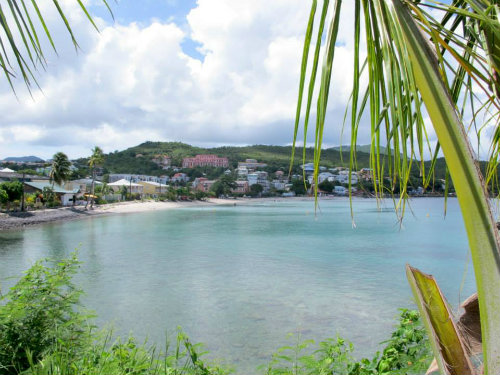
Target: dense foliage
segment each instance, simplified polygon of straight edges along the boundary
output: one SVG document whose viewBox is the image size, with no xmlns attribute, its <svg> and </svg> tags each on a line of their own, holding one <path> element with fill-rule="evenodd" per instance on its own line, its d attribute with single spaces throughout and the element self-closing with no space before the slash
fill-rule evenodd
<svg viewBox="0 0 500 375">
<path fill-rule="evenodd" d="M 23 191 L 23 185 L 21 182 L 17 181 L 14 181 L 10 182 L 5 182 L 0 184 L 0 189 L 4 191 L 7 195 L 9 201 L 13 202 L 13 201 L 21 199 Z"/>
</svg>

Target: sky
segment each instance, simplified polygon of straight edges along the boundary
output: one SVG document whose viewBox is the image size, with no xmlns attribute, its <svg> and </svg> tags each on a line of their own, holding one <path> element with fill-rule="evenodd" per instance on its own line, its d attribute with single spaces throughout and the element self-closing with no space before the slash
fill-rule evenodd
<svg viewBox="0 0 500 375">
<path fill-rule="evenodd" d="M 60 0 L 81 48 L 76 51 L 51 1 L 38 1 L 54 38 L 58 54 L 52 52 L 47 40 L 43 40 L 48 67 L 35 73 L 41 89 L 34 88 L 32 98 L 19 78 L 15 81 L 16 98 L 5 79 L 0 79 L 0 157 L 34 155 L 49 159 L 55 152 L 63 151 L 71 158 L 87 156 L 96 144 L 108 152 L 125 149 L 145 141 L 178 141 L 200 146 L 267 144 L 286 145 L 292 142 L 302 48 L 310 2 L 301 0 L 110 0 L 114 21 L 100 0 L 86 0 L 88 8 L 99 28 L 99 33 L 91 26 L 75 0 Z M 343 113 L 349 96 L 352 77 L 351 18 L 349 10 L 343 18 L 348 33 L 341 33 L 337 50 L 338 64 L 333 74 L 332 92 L 325 141 L 327 145 L 339 145 Z M 361 143 L 369 142 L 368 135 L 361 137 Z"/>
<path fill-rule="evenodd" d="M 40 88 L 33 88 L 31 96 L 20 78 L 15 81 L 15 96 L 4 77 L 0 77 L 0 157 L 34 155 L 46 159 L 61 150 L 72 159 L 89 155 L 93 146 L 99 146 L 106 152 L 125 149 L 147 141 L 177 141 L 204 147 L 260 144 L 287 145 L 292 143 L 302 50 L 310 0 L 109 0 L 114 18 L 110 14 L 101 0 L 84 0 L 100 31 L 94 29 L 75 0 L 59 0 L 80 46 L 76 51 L 52 1 L 37 1 L 57 47 L 57 54 L 51 50 L 48 40 L 41 38 L 48 66 L 35 72 Z M 344 112 L 351 92 L 353 71 L 353 4 L 344 2 L 336 51 L 324 137 L 324 147 L 350 143 L 348 130 L 341 137 Z M 358 132 L 358 144 L 370 143 L 370 130 L 365 118 Z M 436 143 L 436 134 L 428 125 L 428 135 L 432 145 Z"/>
</svg>

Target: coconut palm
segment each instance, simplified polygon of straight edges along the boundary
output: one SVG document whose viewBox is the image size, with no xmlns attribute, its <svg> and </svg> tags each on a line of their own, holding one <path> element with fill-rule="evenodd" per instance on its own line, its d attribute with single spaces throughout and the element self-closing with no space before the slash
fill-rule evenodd
<svg viewBox="0 0 500 375">
<path fill-rule="evenodd" d="M 40 67 L 45 68 L 46 64 L 45 54 L 42 48 L 42 33 L 48 40 L 52 48 L 57 52 L 51 33 L 45 22 L 44 17 L 38 5 L 42 1 L 38 0 L 27 1 L 23 0 L 9 0 L 0 4 L 0 28 L 3 32 L 0 36 L 0 67 L 14 92 L 13 80 L 19 73 L 29 90 L 37 82 L 33 72 Z M 79 47 L 72 29 L 58 1 L 52 1 L 66 27 L 74 46 Z M 75 0 L 86 15 L 88 19 L 97 30 L 97 27 L 81 0 Z M 107 0 L 101 0 L 111 13 Z"/>
<path fill-rule="evenodd" d="M 369 113 L 371 134 L 371 167 L 377 196 L 392 192 L 396 185 L 402 186 L 400 196 L 394 198 L 396 211 L 401 218 L 405 210 L 406 188 L 411 168 L 417 166 L 420 170 L 424 187 L 432 181 L 434 163 L 441 150 L 445 157 L 463 215 L 474 265 L 480 307 L 484 374 L 500 374 L 500 240 L 490 208 L 486 186 L 477 166 L 467 133 L 467 128 L 477 129 L 478 139 L 486 126 L 496 127 L 486 181 L 494 183 L 498 164 L 500 136 L 499 124 L 500 30 L 498 1 L 480 0 L 454 0 L 449 4 L 436 1 L 382 0 L 352 0 L 355 14 L 352 29 L 354 36 L 353 87 L 346 118 L 350 123 L 351 142 L 350 171 L 356 168 L 356 140 L 363 113 Z M 303 120 L 303 141 L 306 145 L 313 99 L 316 103 L 314 138 L 315 146 L 314 160 L 316 188 L 331 80 L 343 1 L 323 1 L 317 17 L 318 1 L 313 0 L 304 45 L 295 127 L 294 146 Z M 435 302 L 442 299 L 439 291 L 426 275 L 408 267 L 407 274 L 427 326 L 436 359 L 442 373 L 470 373 L 479 372 L 470 363 L 461 338 L 452 322 L 447 327 L 446 303 Z M 428 115 L 438 138 L 437 146 L 431 147 L 424 121 Z M 426 169 L 423 162 L 426 152 L 434 156 L 430 169 Z M 318 75 L 321 46 L 325 39 L 321 71 Z M 383 157 L 380 149 L 387 146 L 388 155 Z M 333 15 L 326 32 L 327 14 Z M 465 122 L 466 118 L 473 118 L 469 127 Z M 433 14 L 441 14 L 439 21 Z M 312 67 L 307 68 L 311 57 Z M 310 53 L 311 44 L 315 51 Z"/>
<path fill-rule="evenodd" d="M 102 167 L 102 166 L 104 162 L 104 156 L 103 152 L 101 148 L 97 146 L 95 146 L 92 151 L 92 154 L 88 161 L 89 167 L 90 167 L 92 172 L 91 199 L 91 208 L 93 208 L 95 188 L 96 170 L 96 168 Z M 87 200 L 87 205 L 88 203 L 88 198 Z"/>
<path fill-rule="evenodd" d="M 66 154 L 62 152 L 57 152 L 53 157 L 50 174 L 49 175 L 49 179 L 52 184 L 52 191 L 54 188 L 54 184 L 60 185 L 64 182 L 68 180 L 71 172 L 70 168 L 71 164 Z"/>
</svg>

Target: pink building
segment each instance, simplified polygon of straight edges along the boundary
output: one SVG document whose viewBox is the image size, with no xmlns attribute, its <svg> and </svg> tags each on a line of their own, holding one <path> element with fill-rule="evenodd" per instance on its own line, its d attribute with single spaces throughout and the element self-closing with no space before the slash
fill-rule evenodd
<svg viewBox="0 0 500 375">
<path fill-rule="evenodd" d="M 192 168 L 200 166 L 204 166 L 221 167 L 227 168 L 229 164 L 227 157 L 219 157 L 216 155 L 196 155 L 195 157 L 189 158 L 183 158 L 182 168 Z"/>
</svg>

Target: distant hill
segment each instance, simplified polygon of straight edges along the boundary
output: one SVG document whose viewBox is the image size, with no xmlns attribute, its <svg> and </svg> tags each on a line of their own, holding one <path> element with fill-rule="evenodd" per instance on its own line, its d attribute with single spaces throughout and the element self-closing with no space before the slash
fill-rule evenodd
<svg viewBox="0 0 500 375">
<path fill-rule="evenodd" d="M 202 148 L 178 142 L 146 142 L 122 151 L 116 151 L 105 155 L 104 167 L 107 173 L 130 173 L 158 175 L 166 172 L 151 161 L 154 156 L 160 154 L 165 154 L 172 158 L 172 166 L 181 166 L 183 157 L 190 157 L 199 154 L 215 154 L 229 159 L 230 167 L 236 167 L 239 161 L 243 161 L 248 158 L 257 160 L 267 164 L 270 170 L 285 169 L 289 168 L 292 146 L 280 146 L 258 145 L 240 147 L 230 146 L 211 148 Z M 321 165 L 328 167 L 341 166 L 349 166 L 349 152 L 341 152 L 332 148 L 322 151 L 322 160 Z M 358 168 L 369 167 L 369 153 L 357 152 L 357 159 Z M 297 171 L 302 161 L 302 149 L 298 148 L 295 155 L 294 166 Z M 314 153 L 313 148 L 306 148 L 306 163 L 312 162 Z M 79 159 L 78 162 L 83 165 L 87 163 L 87 159 Z"/>
<path fill-rule="evenodd" d="M 24 156 L 20 157 L 8 157 L 3 160 L 5 162 L 19 162 L 23 163 L 32 162 L 44 162 L 44 160 L 36 156 Z"/>
<path fill-rule="evenodd" d="M 280 146 L 258 145 L 238 147 L 234 146 L 227 146 L 211 148 L 198 147 L 178 142 L 153 142 L 149 141 L 122 151 L 115 151 L 104 156 L 104 173 L 124 173 L 156 175 L 172 174 L 171 170 L 167 172 L 151 161 L 155 155 L 162 154 L 171 156 L 173 166 L 181 166 L 183 157 L 190 157 L 199 154 L 215 154 L 229 159 L 230 167 L 235 168 L 238 162 L 248 158 L 255 159 L 268 165 L 266 170 L 273 172 L 280 169 L 285 171 L 289 168 L 292 146 Z M 350 158 L 349 146 L 342 146 L 342 153 L 339 152 L 340 147 L 335 147 L 323 150 L 321 157 L 321 165 L 329 168 L 339 166 L 348 167 Z M 357 146 L 356 159 L 357 169 L 370 168 L 369 155 L 369 145 Z M 434 178 L 439 179 L 444 179 L 446 174 L 446 167 L 444 158 L 439 158 L 436 163 Z M 302 149 L 297 147 L 294 163 L 294 173 L 299 173 L 302 162 Z M 420 162 L 414 161 L 411 175 L 418 179 L 420 174 L 419 169 Z M 314 151 L 312 147 L 306 149 L 306 164 L 313 161 Z M 86 167 L 88 159 L 77 159 L 79 166 Z M 384 173 L 388 171 L 387 161 L 383 153 Z M 480 167 L 483 172 L 486 166 L 486 162 L 480 162 Z M 427 171 L 431 164 L 427 160 L 424 164 Z"/>
<path fill-rule="evenodd" d="M 359 152 L 370 153 L 371 147 L 371 145 L 356 145 L 356 151 Z M 332 148 L 335 150 L 340 150 L 349 152 L 351 147 L 350 145 L 343 145 L 342 147 L 338 146 Z M 380 153 L 384 155 L 388 155 L 387 148 L 382 146 L 380 148 Z"/>
</svg>

